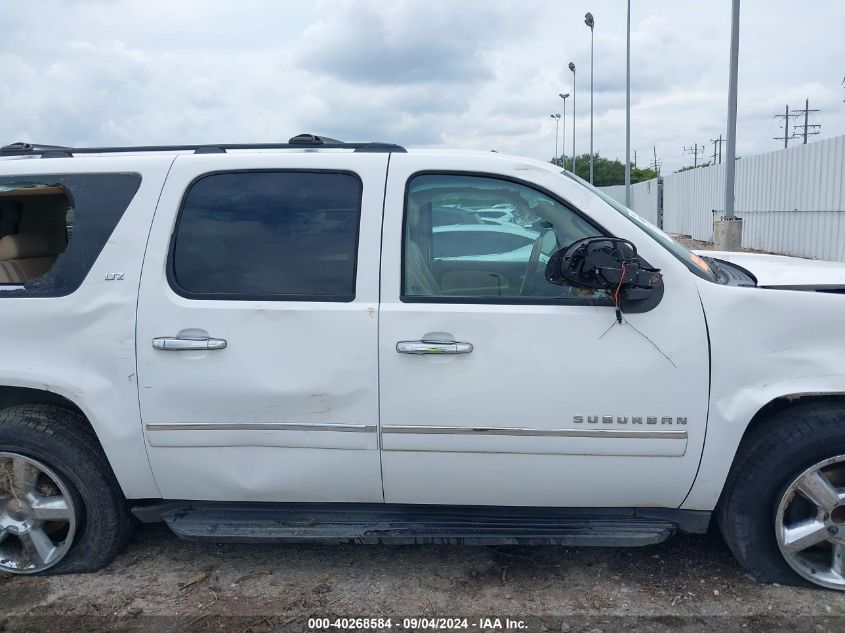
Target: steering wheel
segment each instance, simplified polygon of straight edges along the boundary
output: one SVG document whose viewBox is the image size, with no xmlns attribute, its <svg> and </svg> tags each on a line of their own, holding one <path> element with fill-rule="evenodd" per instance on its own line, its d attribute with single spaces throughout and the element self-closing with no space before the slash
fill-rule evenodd
<svg viewBox="0 0 845 633">
<path fill-rule="evenodd" d="M 526 296 L 533 283 L 534 278 L 539 262 L 544 238 L 547 230 L 542 231 L 534 241 L 524 277 L 519 292 L 519 296 Z"/>
</svg>

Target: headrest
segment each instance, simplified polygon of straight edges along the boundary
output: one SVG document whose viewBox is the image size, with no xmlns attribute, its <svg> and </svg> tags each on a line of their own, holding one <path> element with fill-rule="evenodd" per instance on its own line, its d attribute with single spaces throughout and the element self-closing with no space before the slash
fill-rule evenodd
<svg viewBox="0 0 845 633">
<path fill-rule="evenodd" d="M 407 208 L 407 224 L 411 229 L 415 229 L 419 223 L 420 215 L 420 205 L 413 198 L 409 198 Z"/>
<path fill-rule="evenodd" d="M 16 234 L 14 235 L 7 235 L 0 238 L 0 261 L 4 261 L 39 257 L 56 256 L 59 252 L 56 246 L 47 236 L 40 234 Z"/>
<path fill-rule="evenodd" d="M 0 206 L 0 236 L 17 233 L 21 218 L 20 203 L 7 203 Z"/>
</svg>

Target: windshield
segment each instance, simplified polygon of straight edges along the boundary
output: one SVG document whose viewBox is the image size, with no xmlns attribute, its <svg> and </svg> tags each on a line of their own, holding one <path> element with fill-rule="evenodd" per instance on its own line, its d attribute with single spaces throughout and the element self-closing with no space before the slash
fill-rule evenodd
<svg viewBox="0 0 845 633">
<path fill-rule="evenodd" d="M 707 261 L 673 239 L 667 234 L 613 198 L 574 174 L 562 170 L 561 174 L 570 178 L 597 195 L 627 219 L 635 224 L 682 262 L 695 274 L 709 281 L 718 281 L 718 275 Z"/>
</svg>

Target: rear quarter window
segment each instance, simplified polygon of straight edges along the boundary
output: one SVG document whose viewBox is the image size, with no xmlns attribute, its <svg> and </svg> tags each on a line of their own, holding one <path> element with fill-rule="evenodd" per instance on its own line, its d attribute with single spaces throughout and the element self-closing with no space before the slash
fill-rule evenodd
<svg viewBox="0 0 845 633">
<path fill-rule="evenodd" d="M 32 297 L 52 297 L 69 295 L 79 288 L 140 187 L 141 176 L 136 173 L 63 174 L 28 176 L 0 176 L 0 298 L 23 296 Z"/>
</svg>

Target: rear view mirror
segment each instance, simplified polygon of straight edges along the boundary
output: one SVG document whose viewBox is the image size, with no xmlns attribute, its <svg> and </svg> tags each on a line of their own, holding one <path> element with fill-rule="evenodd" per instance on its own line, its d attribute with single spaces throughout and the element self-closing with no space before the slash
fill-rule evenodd
<svg viewBox="0 0 845 633">
<path fill-rule="evenodd" d="M 641 299 L 648 295 L 650 290 L 660 284 L 662 277 L 659 270 L 641 267 L 641 262 L 633 243 L 625 239 L 610 237 L 589 237 L 578 241 L 555 252 L 550 259 L 546 267 L 545 274 L 547 281 L 560 285 L 572 285 L 577 287 L 600 290 L 631 292 L 636 288 L 647 292 L 635 292 L 631 299 Z"/>
</svg>

